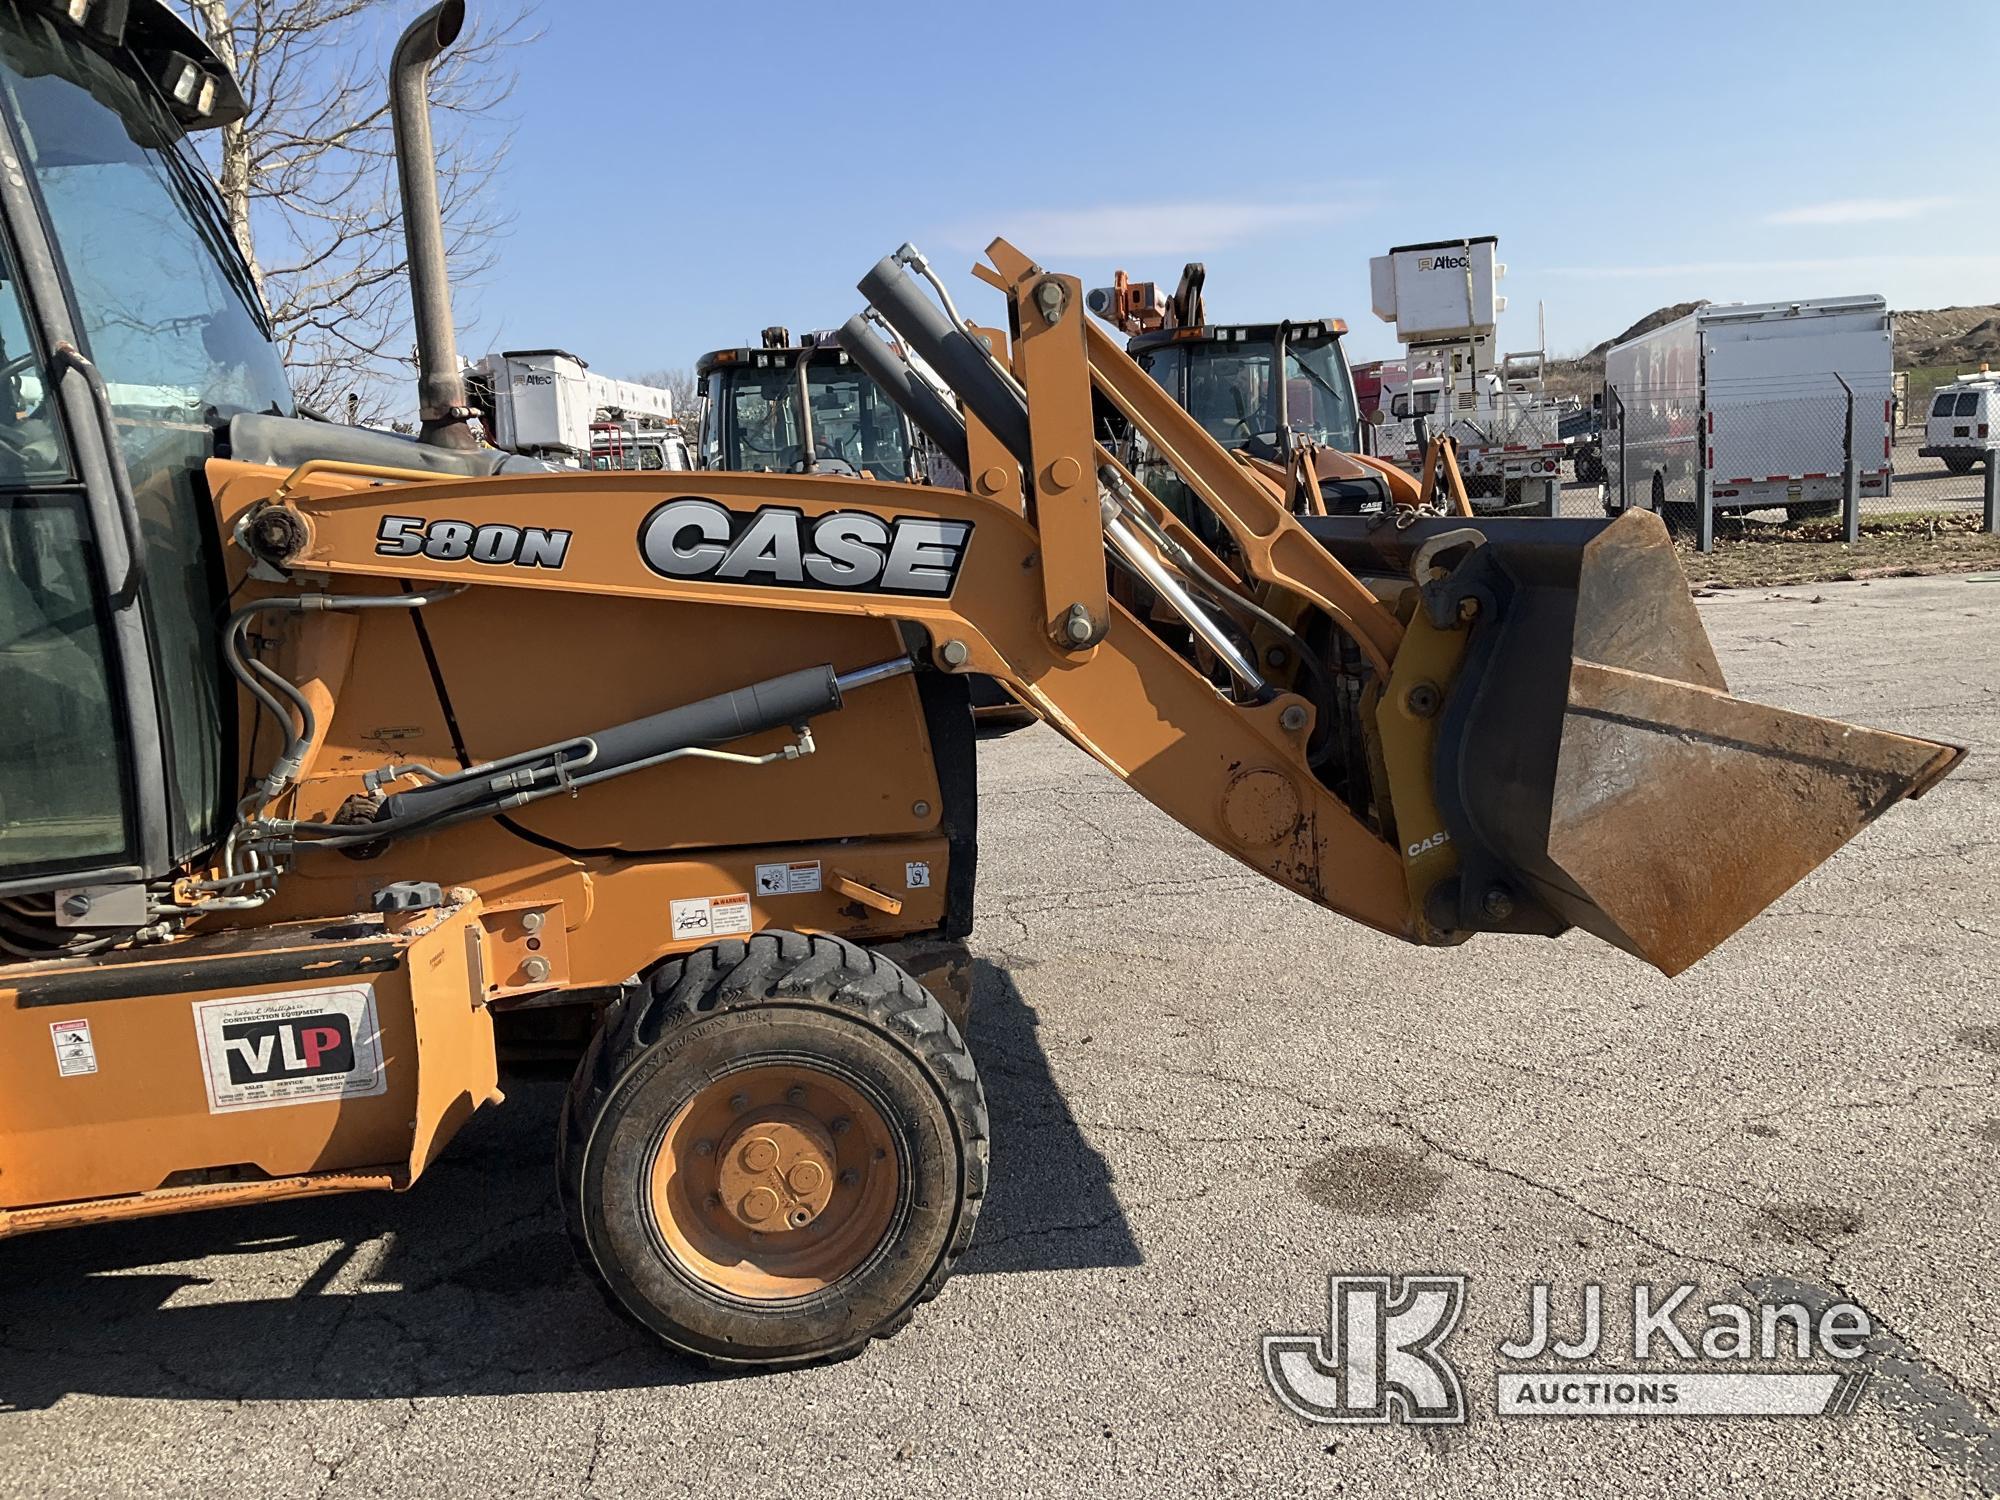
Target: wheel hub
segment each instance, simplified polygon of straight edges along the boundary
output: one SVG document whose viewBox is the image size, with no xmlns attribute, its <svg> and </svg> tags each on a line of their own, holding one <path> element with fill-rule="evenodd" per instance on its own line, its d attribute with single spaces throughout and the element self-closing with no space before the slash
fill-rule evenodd
<svg viewBox="0 0 2000 1500">
<path fill-rule="evenodd" d="M 784 1106 L 764 1111 L 734 1127 L 718 1150 L 718 1191 L 723 1209 L 743 1230 L 759 1232 L 804 1228 L 820 1217 L 832 1200 L 837 1170 L 834 1140 L 829 1128 L 802 1109 Z"/>
<path fill-rule="evenodd" d="M 773 1299 L 802 1295 L 829 1286 L 863 1262 L 890 1229 L 902 1174 L 888 1122 L 870 1100 L 845 1079 L 801 1063 L 742 1068 L 712 1081 L 688 1100 L 666 1127 L 650 1166 L 649 1200 L 661 1240 L 675 1260 L 698 1279 L 740 1298 Z"/>
</svg>

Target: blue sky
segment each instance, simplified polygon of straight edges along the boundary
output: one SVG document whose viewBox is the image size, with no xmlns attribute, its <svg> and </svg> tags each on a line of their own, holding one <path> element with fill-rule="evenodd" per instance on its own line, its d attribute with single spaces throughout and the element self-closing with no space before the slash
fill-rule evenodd
<svg viewBox="0 0 2000 1500">
<path fill-rule="evenodd" d="M 1395 353 L 1389 328 L 1368 311 L 1367 259 L 1395 244 L 1491 232 L 1508 267 L 1502 347 L 1532 348 L 1539 300 L 1554 354 L 1583 349 L 1663 303 L 1882 292 L 1896 308 L 2000 300 L 2000 230 L 1981 80 L 2000 49 L 2000 6 L 1988 3 L 1579 5 L 1421 4 L 900 5 L 542 0 L 543 38 L 518 55 L 517 127 L 502 204 L 516 216 L 494 273 L 460 309 L 466 351 L 561 344 L 610 375 L 689 364 L 707 348 L 751 341 L 763 325 L 835 326 L 860 305 L 853 284 L 879 255 L 912 238 L 961 283 L 967 313 L 996 318 L 993 295 L 962 274 L 991 236 L 1004 233 L 1035 259 L 1098 284 L 1116 267 L 1171 284 L 1185 259 L 1205 260 L 1213 319 L 1344 315 L 1354 358 Z"/>
</svg>

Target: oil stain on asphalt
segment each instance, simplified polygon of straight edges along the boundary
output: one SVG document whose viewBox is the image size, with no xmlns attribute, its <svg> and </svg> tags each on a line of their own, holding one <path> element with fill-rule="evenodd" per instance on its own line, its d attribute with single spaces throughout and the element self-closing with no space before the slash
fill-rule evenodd
<svg viewBox="0 0 2000 1500">
<path fill-rule="evenodd" d="M 1414 1215 L 1429 1205 L 1441 1189 L 1447 1175 L 1424 1167 L 1414 1153 L 1386 1146 L 1351 1146 L 1338 1149 L 1308 1165 L 1300 1178 L 1300 1187 L 1313 1202 L 1339 1213 L 1366 1218 L 1400 1218 Z"/>
</svg>

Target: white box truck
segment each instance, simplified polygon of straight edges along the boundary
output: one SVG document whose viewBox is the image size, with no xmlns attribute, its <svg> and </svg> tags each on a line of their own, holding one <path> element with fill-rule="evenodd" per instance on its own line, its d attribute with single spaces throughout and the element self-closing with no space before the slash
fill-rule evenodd
<svg viewBox="0 0 2000 1500">
<path fill-rule="evenodd" d="M 1891 487 L 1893 440 L 1892 336 L 1884 298 L 1872 295 L 1787 302 L 1711 305 L 1615 347 L 1606 353 L 1603 443 L 1607 512 L 1629 507 L 1656 509 L 1672 526 L 1692 526 L 1699 484 L 1705 483 L 1718 513 L 1781 509 L 1792 519 L 1836 514 L 1842 502 L 1847 445 L 1847 386 L 1853 393 L 1852 447 L 1862 497 L 1887 496 Z"/>
</svg>

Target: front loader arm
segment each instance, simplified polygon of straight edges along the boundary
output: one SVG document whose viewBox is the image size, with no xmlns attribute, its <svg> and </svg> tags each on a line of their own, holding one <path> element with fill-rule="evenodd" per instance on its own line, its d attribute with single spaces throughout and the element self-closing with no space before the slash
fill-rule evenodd
<svg viewBox="0 0 2000 1500">
<path fill-rule="evenodd" d="M 1304 760 L 1311 715 L 1295 729 L 1305 700 L 1283 693 L 1258 706 L 1234 704 L 1126 609 L 1113 601 L 1101 639 L 1080 650 L 1061 649 L 1042 627 L 1039 610 L 1041 554 L 1035 529 L 1018 512 L 968 493 L 851 479 L 727 473 L 534 475 L 382 485 L 323 466 L 277 502 L 298 519 L 300 544 L 282 563 L 299 581 L 373 579 L 421 588 L 453 583 L 908 620 L 928 630 L 941 668 L 995 675 L 1082 749 L 1194 832 L 1296 892 L 1376 929 L 1411 937 L 1412 916 L 1398 853 L 1316 780 Z M 915 524 L 966 528 L 947 593 L 927 594 L 813 585 L 801 566 L 798 584 L 665 575 L 646 562 L 649 542 L 657 556 L 676 500 L 708 501 L 740 517 L 766 516 L 781 552 L 831 518 L 872 517 L 886 529 Z M 209 475 L 225 517 L 245 514 L 272 495 L 272 470 L 217 460 Z M 507 534 L 557 537 L 525 563 L 427 555 Z M 692 525 L 677 538 L 686 547 L 703 545 Z M 401 552 L 410 536 L 423 538 L 415 553 Z"/>
<path fill-rule="evenodd" d="M 1728 695 L 1663 526 L 1640 512 L 1609 522 L 1496 520 L 1400 509 L 1395 517 L 1295 516 L 1283 491 L 1216 443 L 1085 316 L 1081 287 L 996 240 L 978 274 L 1008 297 L 1008 335 L 963 323 L 920 255 L 908 246 L 861 281 L 880 315 L 960 399 L 964 425 L 938 401 L 908 412 L 965 465 L 969 491 L 766 474 L 558 474 L 443 480 L 308 465 L 274 488 L 271 470 L 216 463 L 210 478 L 239 538 L 276 576 L 545 590 L 904 620 L 928 632 L 937 666 L 997 676 L 1070 739 L 1198 835 L 1300 894 L 1374 928 L 1420 943 L 1453 943 L 1481 930 L 1549 935 L 1580 926 L 1674 974 L 1711 950 L 1888 807 L 1933 785 L 1963 754 L 1955 747 L 1744 703 Z M 1096 441 L 1093 407 L 1117 410 L 1215 519 L 1206 544 Z M 952 316 L 941 316 L 904 270 L 929 277 Z"/>
</svg>

